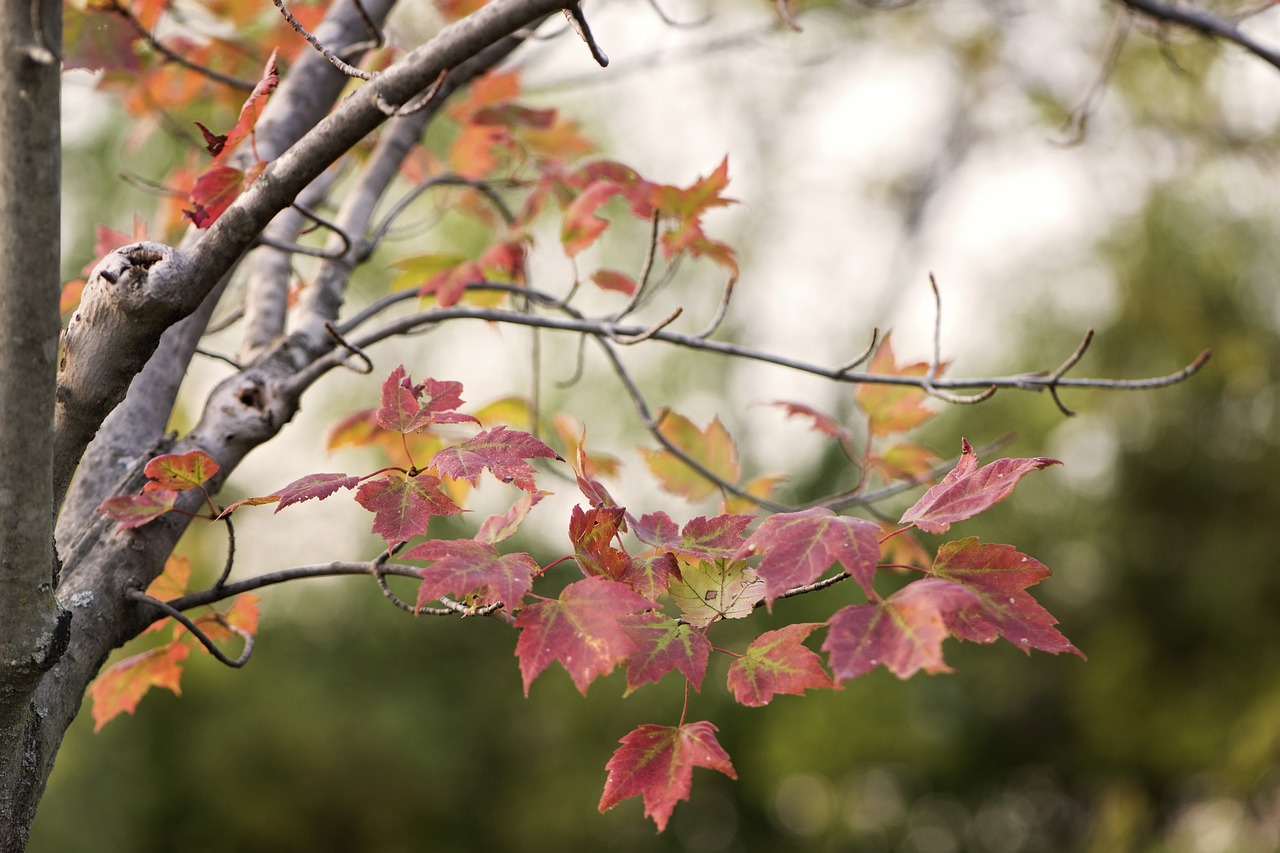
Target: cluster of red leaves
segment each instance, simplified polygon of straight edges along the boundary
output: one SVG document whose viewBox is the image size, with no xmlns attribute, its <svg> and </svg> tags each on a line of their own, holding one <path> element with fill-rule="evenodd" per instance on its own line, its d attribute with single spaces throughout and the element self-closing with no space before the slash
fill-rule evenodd
<svg viewBox="0 0 1280 853">
<path fill-rule="evenodd" d="M 836 687 L 881 665 L 899 677 L 946 670 L 941 644 L 948 637 L 984 643 L 1003 637 L 1022 649 L 1078 653 L 1026 589 L 1049 575 L 1047 567 L 1007 545 L 983 544 L 973 537 L 943 544 L 931 561 L 909 533 L 816 508 L 757 519 L 748 500 L 726 495 L 720 512 L 679 523 L 664 511 L 633 515 L 596 479 L 613 464 L 576 444 L 576 482 L 586 501 L 571 513 L 568 530 L 573 562 L 583 576 L 544 596 L 539 581 L 548 573 L 530 554 L 500 550 L 542 498 L 532 460 L 563 460 L 551 447 L 509 420 L 464 413 L 461 383 L 413 379 L 399 366 L 383 382 L 380 404 L 342 420 L 329 443 L 384 447 L 399 463 L 365 474 L 318 472 L 218 512 L 204 487 L 218 464 L 201 450 L 151 459 L 142 492 L 108 499 L 101 509 L 127 529 L 142 526 L 174 509 L 182 493 L 199 488 L 214 518 L 253 504 L 284 508 L 350 491 L 391 553 L 422 563 L 416 601 L 419 610 L 445 599 L 504 617 L 518 633 L 515 650 L 524 690 L 557 661 L 584 695 L 596 679 L 622 668 L 628 693 L 677 672 L 694 691 L 701 690 L 713 646 L 707 635 L 721 620 L 746 618 L 758 608 L 850 578 L 860 597 L 823 622 L 794 624 L 761 633 L 734 655 L 725 687 L 743 706 L 762 706 L 779 696 Z M 480 282 L 523 285 L 532 225 L 555 204 L 564 254 L 576 265 L 623 213 L 639 223 L 654 223 L 662 261 L 705 257 L 737 280 L 735 251 L 704 232 L 704 216 L 727 204 L 728 161 L 686 186 L 657 183 L 616 161 L 586 158 L 594 148 L 557 110 L 521 104 L 519 78 L 495 72 L 479 80 L 449 110 L 456 129 L 444 150 L 411 159 L 411 169 L 522 188 L 524 202 L 508 222 L 476 188 L 459 190 L 457 209 L 490 226 L 491 238 L 472 253 L 429 253 L 399 260 L 396 281 L 447 307 L 465 298 L 495 299 L 470 287 Z M 736 774 L 711 722 L 687 720 L 674 726 L 642 725 L 625 736 L 610 762 L 600 809 L 637 795 L 660 830 L 689 791 L 694 766 Z M 873 479 L 925 481 L 938 457 L 901 436 L 932 416 L 919 387 L 866 383 L 853 399 L 866 418 L 864 448 L 855 453 L 858 435 L 841 419 L 794 401 L 775 404 L 837 442 L 861 469 L 858 490 Z M 663 412 L 659 429 L 667 448 L 644 451 L 644 463 L 666 491 L 694 502 L 713 497 L 723 482 L 748 495 L 767 498 L 779 480 L 765 476 L 746 482 L 730 432 L 717 418 L 702 428 L 675 412 Z M 198 228 L 211 225 L 267 165 L 254 150 L 254 126 L 280 77 L 274 52 L 230 130 L 221 135 L 196 122 L 213 162 L 188 174 L 187 216 Z M 937 534 L 1006 497 L 1023 475 L 1056 463 L 1047 458 L 1003 459 L 982 467 L 966 441 L 958 465 L 903 515 L 898 524 Z M 193 104 L 203 86 L 190 70 L 136 59 L 136 28 L 92 31 L 73 15 L 69 27 L 72 54 L 130 75 L 140 111 Z M 111 666 L 92 688 L 97 726 L 135 706 L 151 685 L 177 691 L 192 637 L 178 624 L 170 641 Z M 468 492 L 486 472 L 521 492 L 508 511 L 485 520 L 471 540 L 429 539 L 432 517 L 460 514 Z M 244 595 L 228 610 L 195 620 L 212 640 L 256 630 L 256 600 Z M 102 0 L 97 13 L 152 29 L 167 13 L 168 0 L 143 0 L 126 9 L 121 0 Z M 919 377 L 944 366 L 898 365 L 887 336 L 868 364 L 872 374 Z M 602 289 L 633 296 L 641 283 L 623 271 L 596 268 L 587 278 Z M 148 590 L 163 601 L 182 595 L 189 570 L 176 561 Z M 922 575 L 884 594 L 876 588 L 882 565 L 913 566 Z M 479 5 L 470 0 L 446 0 L 445 15 L 462 15 Z M 226 0 L 222 15 L 250 15 L 245 0 Z M 248 144 L 248 167 L 230 165 Z M 821 654 L 805 644 L 822 630 Z"/>
<path fill-rule="evenodd" d="M 730 511 L 677 523 L 664 510 L 635 516 L 616 503 L 596 477 L 581 442 L 576 445 L 575 479 L 588 505 L 573 508 L 568 529 L 573 558 L 583 578 L 565 584 L 553 598 L 536 592 L 545 571 L 528 553 L 499 550 L 542 498 L 532 460 L 561 458 L 537 437 L 501 424 L 485 429 L 477 417 L 464 413 L 461 383 L 430 379 L 416 383 L 400 365 L 383 381 L 380 406 L 358 414 L 359 432 L 341 424 L 347 441 L 399 445 L 409 462 L 364 475 L 314 472 L 270 494 L 234 503 L 224 514 L 246 505 L 276 503 L 276 510 L 353 489 L 356 503 L 373 514 L 372 531 L 382 536 L 390 553 L 402 552 L 402 559 L 423 562 L 416 603 L 419 610 L 447 597 L 470 608 L 503 615 L 518 632 L 515 649 L 525 692 L 552 663 L 558 661 L 584 696 L 595 680 L 622 667 L 628 693 L 677 672 L 694 691 L 701 689 L 713 647 L 707 635 L 717 622 L 748 617 L 756 608 L 848 578 L 864 600 L 840 608 L 826 622 L 794 624 L 762 633 L 729 666 L 726 688 L 744 706 L 765 706 L 775 697 L 837 686 L 880 665 L 904 679 L 917 671 L 946 672 L 941 643 L 948 637 L 986 643 L 1003 636 L 1021 649 L 1078 653 L 1026 589 L 1050 574 L 1044 565 L 1006 545 L 985 544 L 972 537 L 942 545 L 931 566 L 918 566 L 921 576 L 884 595 L 876 588 L 882 548 L 908 528 L 886 534 L 874 523 L 816 508 L 765 517 Z M 663 828 L 676 802 L 687 798 L 693 766 L 734 772 L 711 723 L 682 721 L 675 727 L 644 725 L 631 732 L 611 760 L 601 810 L 631 796 L 643 796 L 647 813 Z M 1048 458 L 1002 459 L 983 466 L 966 441 L 957 465 L 903 514 L 898 524 L 937 534 L 1003 500 L 1025 474 L 1057 463 Z M 206 454 L 195 452 L 152 459 L 143 493 L 107 500 L 102 510 L 131 528 L 164 514 L 184 488 L 199 488 L 218 468 Z M 175 689 L 186 647 L 172 644 L 121 662 L 94 695 L 104 717 L 132 708 L 149 685 Z M 485 472 L 521 491 L 508 512 L 486 519 L 471 540 L 428 539 L 431 517 L 460 513 L 452 491 L 474 486 Z M 704 430 L 670 414 L 663 427 L 675 443 L 729 482 L 740 475 L 732 439 L 717 420 Z M 686 497 L 706 497 L 674 456 L 651 453 L 648 459 L 661 484 Z M 438 439 L 424 465 L 415 464 L 408 440 L 427 433 Z M 815 429 L 831 435 L 836 421 L 813 417 Z M 805 643 L 823 629 L 822 656 Z M 459 439 L 457 428 L 475 431 Z"/>
</svg>

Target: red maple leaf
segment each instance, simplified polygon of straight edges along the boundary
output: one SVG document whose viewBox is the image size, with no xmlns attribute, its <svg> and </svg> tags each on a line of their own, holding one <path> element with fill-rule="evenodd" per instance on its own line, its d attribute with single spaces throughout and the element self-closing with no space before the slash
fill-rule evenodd
<svg viewBox="0 0 1280 853">
<path fill-rule="evenodd" d="M 1029 654 L 1032 648 L 1053 653 L 1069 652 L 1085 657 L 1055 626 L 1058 622 L 1025 589 L 1051 575 L 1046 566 L 1009 545 L 980 543 L 976 536 L 941 545 L 930 575 L 959 584 L 973 592 L 979 602 L 975 606 L 951 613 L 946 619 L 948 627 L 959 638 L 979 642 L 991 642 L 998 634 Z"/>
<path fill-rule="evenodd" d="M 704 635 L 688 624 L 653 611 L 624 616 L 620 622 L 638 649 L 623 661 L 627 671 L 627 695 L 647 682 L 656 682 L 669 672 L 679 669 L 695 690 L 699 690 L 706 671 L 711 645 Z"/>
<path fill-rule="evenodd" d="M 602 813 L 625 799 L 635 796 L 643 796 L 646 816 L 652 817 L 659 831 L 664 830 L 677 801 L 688 800 L 694 766 L 714 769 L 736 780 L 737 776 L 728 756 L 715 737 L 716 727 L 705 720 L 673 727 L 651 724 L 641 725 L 620 740 L 621 746 L 606 765 L 608 775 L 599 808 Z"/>
<path fill-rule="evenodd" d="M 596 211 L 614 196 L 625 194 L 626 188 L 610 180 L 599 180 L 586 187 L 564 210 L 561 234 L 561 239 L 566 255 L 574 257 L 593 244 L 609 226 L 609 221 L 598 216 Z"/>
<path fill-rule="evenodd" d="M 667 591 L 671 577 L 680 577 L 677 559 L 671 552 L 663 553 L 630 558 L 626 567 L 619 578 L 630 586 L 638 593 L 651 601 L 656 601 L 658 597 Z"/>
<path fill-rule="evenodd" d="M 626 553 L 613 545 L 626 511 L 619 507 L 599 507 L 585 510 L 576 505 L 572 508 L 569 529 L 570 538 L 574 545 L 574 557 L 587 576 L 601 576 L 620 581 L 631 560 Z"/>
<path fill-rule="evenodd" d="M 407 478 L 397 472 L 391 472 L 384 476 L 361 484 L 356 493 L 356 501 L 376 515 L 371 532 L 381 535 L 389 546 L 406 541 L 415 536 L 426 534 L 431 515 L 445 516 L 458 514 L 462 511 L 449 497 L 439 490 L 439 479 L 426 472 L 412 478 Z"/>
<path fill-rule="evenodd" d="M 170 489 L 156 489 L 136 495 L 125 495 L 108 498 L 99 506 L 98 511 L 119 522 L 122 528 L 129 529 L 140 527 L 172 510 L 181 492 Z"/>
<path fill-rule="evenodd" d="M 621 617 L 653 607 L 652 603 L 639 595 L 625 584 L 600 577 L 590 577 L 566 586 L 557 599 L 538 601 L 523 608 L 514 623 L 521 632 L 516 648 L 526 695 L 533 680 L 554 660 L 560 660 L 583 696 L 595 677 L 609 673 L 614 666 L 636 650 L 636 645 L 620 623 Z"/>
<path fill-rule="evenodd" d="M 275 512 L 294 504 L 312 499 L 323 500 L 341 489 L 351 489 L 359 484 L 360 478 L 340 473 L 313 473 L 296 480 L 268 497 L 278 497 L 279 503 Z"/>
<path fill-rule="evenodd" d="M 678 530 L 674 522 L 663 511 L 642 516 L 632 528 L 640 540 L 657 548 L 666 549 L 687 558 L 711 560 L 734 557 L 743 545 L 743 531 L 754 520 L 755 516 L 739 514 L 725 514 L 709 518 L 702 516 L 695 517 L 685 524 L 683 530 Z"/>
<path fill-rule="evenodd" d="M 728 686 L 737 701 L 746 706 L 761 706 L 767 704 L 777 694 L 802 695 L 806 689 L 833 687 L 833 682 L 822 666 L 818 655 L 802 643 L 822 623 L 796 623 L 762 634 L 749 645 L 746 653 L 731 664 L 728 675 Z"/>
<path fill-rule="evenodd" d="M 858 386 L 855 395 L 859 406 L 868 416 L 868 430 L 872 436 L 906 432 L 932 418 L 934 413 L 925 403 L 928 397 L 924 391 L 915 386 L 884 384 L 864 384 Z M 919 377 L 928 374 L 930 365 L 922 362 L 905 365 L 898 364 L 893 351 L 890 333 L 886 333 L 866 369 L 871 374 Z M 945 363 L 938 370 L 939 376 L 946 367 Z"/>
<path fill-rule="evenodd" d="M 459 597 L 477 593 L 475 604 L 480 607 L 502 601 L 508 612 L 515 611 L 531 588 L 533 575 L 539 568 L 538 563 L 526 553 L 501 554 L 490 544 L 473 540 L 433 540 L 416 546 L 405 554 L 404 558 L 434 561 L 421 572 L 422 578 L 417 601 L 418 608 L 449 593 Z"/>
<path fill-rule="evenodd" d="M 166 454 L 152 458 L 144 468 L 144 474 L 151 479 L 144 485 L 144 491 L 151 491 L 161 489 L 169 489 L 181 491 L 200 486 L 220 469 L 218 464 L 202 450 L 195 450 L 182 454 Z"/>
<path fill-rule="evenodd" d="M 382 384 L 381 406 L 376 413 L 378 425 L 394 432 L 409 433 L 434 423 L 480 422 L 473 417 L 452 411 L 464 404 L 461 395 L 463 388 L 460 382 L 429 379 L 415 385 L 402 365 L 398 365 Z"/>
<path fill-rule="evenodd" d="M 836 562 L 869 593 L 879 556 L 879 527 L 873 523 L 862 519 L 839 516 L 824 508 L 816 507 L 798 512 L 778 514 L 767 518 L 743 546 L 739 553 L 740 558 L 756 552 L 764 556 L 755 570 L 765 584 L 765 601 L 769 604 L 789 589 L 811 583 Z"/>
<path fill-rule="evenodd" d="M 246 183 L 246 173 L 239 169 L 222 165 L 215 165 L 199 176 L 187 196 L 194 208 L 185 212 L 197 228 L 205 228 L 212 224 L 235 200 L 241 193 Z"/>
<path fill-rule="evenodd" d="M 639 287 L 630 276 L 614 270 L 606 269 L 598 269 L 589 277 L 593 283 L 602 290 L 617 292 L 629 296 L 633 295 Z"/>
<path fill-rule="evenodd" d="M 812 422 L 812 428 L 821 433 L 841 441 L 846 441 L 852 439 L 852 433 L 846 428 L 842 426 L 832 417 L 804 404 L 786 401 L 775 401 L 770 404 L 783 409 L 787 417 L 796 417 L 808 419 Z"/>
<path fill-rule="evenodd" d="M 836 679 L 841 682 L 863 675 L 878 665 L 882 665 L 904 680 L 920 669 L 933 673 L 951 671 L 943 660 L 941 644 L 950 633 L 945 622 L 949 615 L 978 603 L 975 594 L 964 586 L 937 578 L 925 578 L 910 583 L 882 602 L 846 606 L 828 620 L 829 632 L 822 648 L 830 653 L 830 664 Z"/>
<path fill-rule="evenodd" d="M 952 523 L 969 518 L 983 511 L 1010 494 L 1019 479 L 1028 473 L 1053 465 L 1063 464 L 1058 460 L 1046 457 L 1001 459 L 979 468 L 976 454 L 967 440 L 962 440 L 962 455 L 956 466 L 941 482 L 927 490 L 917 503 L 903 514 L 900 523 L 913 523 L 923 531 L 936 534 L 946 532 Z"/>
<path fill-rule="evenodd" d="M 431 458 L 431 465 L 446 476 L 476 484 L 482 471 L 487 468 L 501 481 L 514 484 L 527 491 L 536 490 L 536 484 L 532 476 L 537 472 L 525 459 L 532 458 L 560 458 L 549 446 L 528 433 L 500 425 L 492 429 L 483 431 L 460 444 L 440 450 Z"/>
<path fill-rule="evenodd" d="M 278 67 L 276 61 L 277 51 L 273 50 L 264 68 L 263 75 L 243 104 L 236 123 L 226 135 L 217 157 L 213 161 L 216 166 L 226 160 L 242 140 L 252 134 L 266 102 L 279 83 Z"/>
</svg>

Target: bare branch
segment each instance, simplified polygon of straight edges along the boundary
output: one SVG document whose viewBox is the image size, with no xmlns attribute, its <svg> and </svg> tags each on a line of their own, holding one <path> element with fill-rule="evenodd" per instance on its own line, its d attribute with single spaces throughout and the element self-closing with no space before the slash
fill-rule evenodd
<svg viewBox="0 0 1280 853">
<path fill-rule="evenodd" d="M 284 5 L 282 0 L 273 0 L 274 4 L 293 28 L 301 35 L 322 55 L 333 65 L 348 76 L 367 81 L 372 79 L 376 75 L 364 71 L 349 64 L 339 57 L 301 24 Z M 369 20 L 367 14 L 360 6 L 361 13 L 365 20 Z"/>
<path fill-rule="evenodd" d="M 120 15 L 149 46 L 168 61 L 182 66 L 218 83 L 243 91 L 252 92 L 256 85 L 256 81 L 246 80 L 211 69 L 194 62 L 165 45 L 148 30 L 126 5 L 115 0 L 109 10 Z"/>
<path fill-rule="evenodd" d="M 1130 30 L 1132 15 L 1128 10 L 1122 10 L 1116 15 L 1104 49 L 1103 59 L 1095 79 L 1091 83 L 1080 102 L 1068 118 L 1063 130 L 1069 135 L 1059 143 L 1066 147 L 1077 145 L 1085 138 L 1088 122 L 1098 104 L 1115 67 Z"/>
<path fill-rule="evenodd" d="M 575 2 L 561 10 L 570 25 L 588 47 L 593 58 L 602 67 L 608 67 L 609 59 L 597 42 L 582 11 L 579 3 Z"/>
<path fill-rule="evenodd" d="M 129 590 L 127 596 L 131 600 L 153 607 L 179 622 L 220 662 L 232 668 L 240 668 L 246 664 L 254 648 L 254 639 L 252 634 L 231 624 L 219 615 L 215 617 L 221 626 L 241 637 L 244 642 L 244 647 L 239 658 L 231 658 L 221 651 L 193 620 L 188 617 L 179 609 L 170 604 L 155 598 L 139 590 Z"/>
<path fill-rule="evenodd" d="M 1183 26 L 1207 36 L 1220 38 L 1235 44 L 1280 70 L 1280 53 L 1260 43 L 1234 25 L 1203 10 L 1184 6 L 1174 6 L 1152 0 L 1116 0 L 1123 5 L 1134 11 L 1153 19 Z"/>
</svg>

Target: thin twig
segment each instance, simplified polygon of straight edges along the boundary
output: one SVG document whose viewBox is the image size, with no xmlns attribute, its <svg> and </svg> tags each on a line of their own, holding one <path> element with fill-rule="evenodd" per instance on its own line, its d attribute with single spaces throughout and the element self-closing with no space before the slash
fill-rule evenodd
<svg viewBox="0 0 1280 853">
<path fill-rule="evenodd" d="M 301 35 L 334 66 L 348 76 L 367 81 L 373 79 L 375 75 L 351 65 L 340 58 L 331 50 L 320 42 L 317 38 L 301 24 L 283 4 L 283 0 L 271 0 L 293 28 Z"/>
<path fill-rule="evenodd" d="M 235 533 L 231 515 L 227 514 L 219 516 L 226 524 L 228 540 L 227 552 L 223 569 L 213 585 L 213 589 L 219 589 L 225 584 L 233 570 L 236 546 Z"/>
<path fill-rule="evenodd" d="M 440 187 L 466 187 L 476 190 L 493 205 L 506 224 L 511 225 L 515 220 L 515 216 L 500 195 L 488 183 L 452 174 L 434 176 L 420 183 L 402 197 L 375 229 L 368 242 L 370 248 L 374 247 L 384 239 L 392 224 L 413 202 L 429 189 Z"/>
<path fill-rule="evenodd" d="M 666 450 L 709 482 L 729 494 L 773 512 L 784 512 L 790 510 L 786 505 L 753 495 L 716 474 L 667 438 L 661 431 L 661 422 L 653 416 L 642 393 L 609 341 L 601 337 L 596 337 L 597 342 L 605 353 L 616 375 L 628 394 L 643 424 L 653 438 Z"/>
<path fill-rule="evenodd" d="M 708 23 L 712 18 L 710 13 L 705 14 L 702 18 L 695 20 L 686 22 L 678 21 L 670 17 L 661 7 L 658 0 L 648 0 L 650 6 L 659 17 L 663 23 L 671 27 L 684 29 L 701 27 Z"/>
<path fill-rule="evenodd" d="M 878 327 L 873 327 L 870 341 L 867 347 L 861 354 L 840 366 L 837 370 L 838 373 L 846 373 L 853 370 L 868 360 L 874 354 L 879 338 L 879 331 Z"/>
<path fill-rule="evenodd" d="M 994 395 L 997 389 L 994 384 L 976 395 L 959 395 L 940 390 L 934 385 L 941 367 L 941 344 L 942 306 L 940 290 L 934 275 L 930 272 L 929 279 L 935 302 L 935 317 L 933 341 L 933 352 L 929 367 L 920 387 L 928 394 L 949 403 L 961 405 L 975 404 L 984 401 Z"/>
<path fill-rule="evenodd" d="M 237 370 L 243 370 L 245 366 L 230 356 L 200 347 L 198 347 L 193 351 L 197 354 L 214 360 L 221 361 L 228 364 Z"/>
<path fill-rule="evenodd" d="M 240 668 L 246 664 L 254 648 L 254 639 L 252 634 L 229 623 L 219 614 L 215 617 L 221 625 L 241 637 L 244 642 L 244 647 L 240 656 L 234 659 L 225 655 L 198 626 L 171 602 L 167 603 L 136 589 L 126 592 L 127 597 L 135 601 L 152 606 L 178 621 L 220 662 L 232 668 Z"/>
<path fill-rule="evenodd" d="M 645 259 L 637 283 L 637 288 L 628 304 L 620 311 L 611 317 L 612 322 L 619 322 L 636 310 L 639 306 L 648 284 L 657 252 L 660 220 L 660 211 L 655 208 L 651 217 L 649 238 L 647 243 Z"/>
<path fill-rule="evenodd" d="M 1117 15 L 1110 32 L 1104 49 L 1103 60 L 1097 74 L 1079 103 L 1068 118 L 1062 129 L 1069 135 L 1059 143 L 1065 147 L 1076 146 L 1083 141 L 1086 134 L 1088 121 L 1094 112 L 1110 79 L 1127 38 L 1131 25 L 1132 13 L 1127 10 L 1121 10 Z"/>
<path fill-rule="evenodd" d="M 169 61 L 182 66 L 214 81 L 242 91 L 251 92 L 256 88 L 256 81 L 250 81 L 217 71 L 194 62 L 169 48 L 157 39 L 123 3 L 117 2 L 112 5 L 111 10 L 122 16 L 142 39 L 146 41 L 150 47 Z"/>
<path fill-rule="evenodd" d="M 570 25 L 588 47 L 593 58 L 602 67 L 607 67 L 609 63 L 609 58 L 600 47 L 593 34 L 579 4 L 575 2 L 562 10 Z"/>
<path fill-rule="evenodd" d="M 726 317 L 736 282 L 736 277 L 730 277 L 723 291 L 721 300 L 716 313 L 710 323 L 700 332 L 695 337 L 706 339 L 716 332 Z"/>
<path fill-rule="evenodd" d="M 432 85 L 422 94 L 404 104 L 394 105 L 386 101 L 382 94 L 378 92 L 375 102 L 378 109 L 386 115 L 392 117 L 401 117 L 411 115 L 424 109 L 430 104 L 440 90 L 448 74 L 449 69 L 442 69 Z"/>
<path fill-rule="evenodd" d="M 352 344 L 343 337 L 331 322 L 326 321 L 323 326 L 333 339 L 344 349 L 359 358 L 363 363 L 363 369 L 352 367 L 343 361 L 344 365 L 355 372 L 364 375 L 373 373 L 374 365 L 372 359 L 360 348 Z"/>
<path fill-rule="evenodd" d="M 625 337 L 615 334 L 610 336 L 611 340 L 616 343 L 629 346 L 648 340 L 675 321 L 683 312 L 683 308 L 677 307 L 669 316 L 637 335 Z"/>
<path fill-rule="evenodd" d="M 647 327 L 615 325 L 606 320 L 535 315 L 499 308 L 455 305 L 448 308 L 436 308 L 392 320 L 354 341 L 355 346 L 365 349 L 383 340 L 411 332 L 421 327 L 462 319 L 536 327 L 608 338 L 614 335 L 633 336 L 647 332 Z M 1203 367 L 1212 354 L 1207 349 L 1188 365 L 1170 374 L 1141 379 L 1067 378 L 1053 379 L 1045 375 L 1023 374 L 989 377 L 940 378 L 933 381 L 932 389 L 1009 388 L 1027 391 L 1042 391 L 1052 387 L 1092 388 L 1122 390 L 1149 390 L 1167 387 L 1184 381 Z M 925 389 L 924 377 L 856 372 L 818 365 L 729 342 L 699 339 L 694 336 L 664 329 L 652 335 L 652 339 L 694 350 L 769 364 L 850 384 L 872 384 L 907 386 Z M 340 363 L 341 359 L 332 354 L 319 358 L 291 378 L 290 387 L 299 392 Z M 538 294 L 551 305 L 558 301 L 549 295 Z M 492 283 L 485 283 L 485 287 L 498 287 Z M 365 320 L 369 312 L 362 312 Z"/>
</svg>

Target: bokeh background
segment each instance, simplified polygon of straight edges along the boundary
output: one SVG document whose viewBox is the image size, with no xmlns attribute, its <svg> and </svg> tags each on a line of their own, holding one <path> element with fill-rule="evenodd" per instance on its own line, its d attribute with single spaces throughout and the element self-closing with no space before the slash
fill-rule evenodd
<svg viewBox="0 0 1280 853">
<path fill-rule="evenodd" d="M 1172 372 L 1209 347 L 1215 357 L 1192 382 L 1154 393 L 1067 392 L 1068 420 L 1043 396 L 1003 392 L 981 406 L 944 408 L 922 437 L 945 453 L 1015 433 L 1005 455 L 1055 455 L 1067 464 L 1023 481 L 1014 497 L 955 532 L 1015 544 L 1056 571 L 1037 593 L 1089 660 L 948 643 L 954 674 L 899 681 L 881 671 L 831 691 L 746 710 L 723 695 L 724 661 L 715 661 L 690 714 L 716 723 L 740 781 L 697 770 L 692 795 L 658 836 L 634 799 L 601 817 L 595 808 L 615 741 L 640 722 L 675 722 L 682 695 L 673 680 L 622 698 L 622 676 L 603 678 L 584 700 L 554 667 L 522 697 L 510 629 L 494 620 L 416 620 L 390 608 L 372 585 L 349 580 L 265 593 L 258 650 L 242 672 L 192 659 L 179 697 L 160 691 L 95 735 L 87 713 L 71 729 L 32 834 L 31 850 L 722 851 L 1265 851 L 1280 848 L 1280 438 L 1276 422 L 1280 316 L 1276 136 L 1280 123 L 1280 73 L 1239 50 L 1124 18 L 1115 2 L 935 0 L 891 8 L 850 2 L 807 6 L 799 34 L 780 28 L 769 4 L 659 2 L 668 17 L 700 26 L 670 27 L 644 1 L 616 0 L 587 11 L 613 66 L 600 73 L 571 34 L 535 45 L 519 62 L 530 99 L 574 114 L 612 156 L 659 180 L 685 184 L 728 157 L 736 206 L 708 220 L 713 232 L 740 247 L 744 273 L 724 335 L 770 350 L 835 364 L 863 349 L 873 327 L 890 328 L 903 358 L 928 359 L 934 322 L 928 272 L 942 285 L 942 342 L 954 375 L 1053 369 L 1091 326 L 1098 338 L 1076 373 L 1130 378 Z M 849 483 L 840 452 L 760 402 L 796 399 L 856 421 L 849 390 L 779 371 L 653 348 L 633 358 L 651 399 L 703 422 L 718 412 L 741 445 L 749 472 L 788 475 L 782 497 L 799 501 Z M 78 71 L 67 79 L 67 278 L 91 259 L 95 224 L 124 230 L 158 203 L 121 176 L 183 153 L 163 132 L 141 141 L 122 107 Z M 645 482 L 636 422 L 602 364 L 590 362 L 578 387 L 556 391 L 550 381 L 572 373 L 573 343 L 548 341 L 547 395 L 589 425 L 591 441 L 623 458 L 620 498 L 682 519 L 715 509 L 663 496 Z M 526 389 L 524 334 L 471 326 L 378 350 L 379 364 L 466 382 L 473 403 Z M 360 511 L 331 501 L 241 523 L 241 574 L 316 560 L 366 558 L 377 552 Z M 231 481 L 236 494 L 263 494 L 310 470 L 360 470 L 372 456 L 324 453 L 324 430 L 356 400 L 375 402 L 375 384 L 342 375 Z M 538 508 L 520 542 L 546 561 L 564 553 L 559 510 Z M 719 296 L 719 272 L 691 267 L 677 299 L 708 317 Z M 778 604 L 773 619 L 823 619 L 845 601 L 841 590 Z M 550 232 L 534 255 L 534 280 L 553 290 L 571 280 Z M 624 268 L 637 266 L 643 237 L 620 228 L 591 258 Z M 221 531 L 194 531 L 181 547 L 209 577 L 222 560 Z M 192 422 L 200 391 L 226 370 L 201 361 L 177 426 Z M 423 10 L 402 10 L 394 31 L 411 40 L 437 25 Z M 1265 11 L 1243 26 L 1280 45 L 1280 14 Z M 426 209 L 399 248 L 416 250 L 435 214 Z M 1254 10 L 1218 1 L 1213 10 L 1228 17 Z"/>
</svg>

